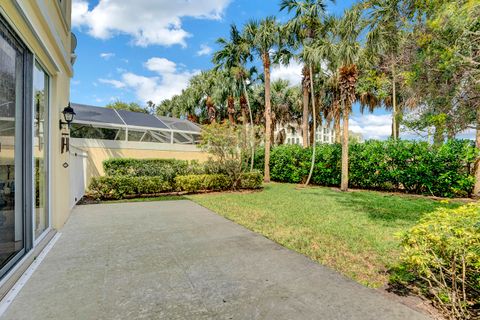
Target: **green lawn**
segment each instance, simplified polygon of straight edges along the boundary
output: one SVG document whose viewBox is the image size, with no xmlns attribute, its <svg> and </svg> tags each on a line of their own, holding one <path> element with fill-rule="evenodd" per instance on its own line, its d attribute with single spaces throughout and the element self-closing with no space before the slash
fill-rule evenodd
<svg viewBox="0 0 480 320">
<path fill-rule="evenodd" d="M 439 206 L 457 207 L 459 203 L 449 203 L 420 198 L 385 194 L 369 191 L 342 193 L 329 188 L 315 187 L 298 190 L 296 185 L 274 183 L 265 186 L 263 192 L 243 193 L 205 194 L 186 197 L 253 231 L 260 233 L 286 247 L 304 254 L 312 259 L 329 266 L 367 286 L 378 287 L 386 284 L 388 279 L 387 269 L 398 260 L 399 250 L 399 242 L 397 234 L 415 224 L 425 213 L 430 212 Z"/>
</svg>

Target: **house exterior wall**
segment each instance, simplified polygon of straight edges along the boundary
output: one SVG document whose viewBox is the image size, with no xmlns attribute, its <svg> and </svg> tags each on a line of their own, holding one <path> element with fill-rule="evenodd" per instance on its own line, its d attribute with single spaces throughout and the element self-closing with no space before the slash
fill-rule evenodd
<svg viewBox="0 0 480 320">
<path fill-rule="evenodd" d="M 58 123 L 60 119 L 60 113 L 69 101 L 70 79 L 73 75 L 73 71 L 71 63 L 71 0 L 62 0 L 63 4 L 58 0 L 1 0 L 0 5 L 0 13 L 17 35 L 34 55 L 35 59 L 39 62 L 50 77 L 50 99 L 49 103 L 50 123 L 50 183 L 50 199 L 51 223 L 54 228 L 61 228 L 68 218 L 70 211 L 67 197 L 62 196 L 69 190 L 69 170 L 62 165 L 69 160 L 68 153 L 61 154 L 60 147 L 61 134 L 58 128 Z"/>
</svg>

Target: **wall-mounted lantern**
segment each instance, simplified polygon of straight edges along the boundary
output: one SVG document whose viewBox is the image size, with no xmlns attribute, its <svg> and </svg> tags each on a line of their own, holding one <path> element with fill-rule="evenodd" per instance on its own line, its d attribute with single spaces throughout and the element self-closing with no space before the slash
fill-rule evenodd
<svg viewBox="0 0 480 320">
<path fill-rule="evenodd" d="M 69 102 L 69 104 L 64 109 L 62 112 L 64 120 L 63 122 L 61 118 L 59 121 L 60 130 L 62 130 L 64 125 L 66 125 L 69 130 L 71 125 L 76 114 Z M 65 132 L 62 132 L 61 145 L 61 151 L 62 155 L 65 152 L 69 152 L 69 134 Z"/>
<path fill-rule="evenodd" d="M 62 112 L 65 121 L 62 121 L 62 119 L 60 119 L 60 130 L 62 130 L 64 125 L 67 125 L 67 128 L 70 128 L 72 122 L 76 114 L 71 106 L 70 102 L 64 109 Z"/>
</svg>

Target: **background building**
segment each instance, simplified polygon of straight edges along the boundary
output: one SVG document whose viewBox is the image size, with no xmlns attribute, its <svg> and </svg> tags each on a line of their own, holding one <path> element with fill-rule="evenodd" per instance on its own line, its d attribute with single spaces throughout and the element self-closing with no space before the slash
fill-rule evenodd
<svg viewBox="0 0 480 320">
<path fill-rule="evenodd" d="M 303 140 L 301 127 L 295 124 L 290 124 L 285 126 L 284 126 L 277 129 L 276 134 L 277 138 L 279 135 L 279 133 L 283 131 L 285 135 L 284 144 L 294 144 L 303 145 Z M 326 143 L 330 144 L 335 142 L 335 135 L 334 130 L 329 126 L 325 126 L 321 125 L 317 127 L 316 136 L 316 143 Z"/>
</svg>

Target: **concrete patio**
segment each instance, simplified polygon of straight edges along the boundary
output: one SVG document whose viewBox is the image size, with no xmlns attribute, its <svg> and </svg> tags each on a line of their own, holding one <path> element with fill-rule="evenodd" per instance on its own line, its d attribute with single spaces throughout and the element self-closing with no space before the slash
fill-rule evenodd
<svg viewBox="0 0 480 320">
<path fill-rule="evenodd" d="M 374 290 L 366 288 L 296 253 L 282 247 L 267 239 L 229 221 L 190 201 L 157 202 L 79 206 L 75 209 L 69 221 L 61 231 L 61 237 L 10 306 L 2 319 L 213 319 L 419 319 L 427 319 L 424 315 L 388 299 Z"/>
</svg>

